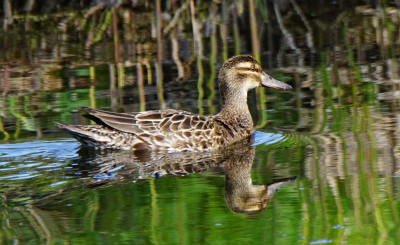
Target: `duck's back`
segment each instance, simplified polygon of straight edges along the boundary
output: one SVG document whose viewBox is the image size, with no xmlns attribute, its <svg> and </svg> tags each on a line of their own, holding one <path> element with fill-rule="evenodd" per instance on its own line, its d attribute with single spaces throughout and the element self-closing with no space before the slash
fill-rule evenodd
<svg viewBox="0 0 400 245">
<path fill-rule="evenodd" d="M 66 129 L 76 138 L 85 145 L 94 146 L 103 148 L 126 149 L 132 149 L 136 150 L 145 149 L 164 149 L 170 151 L 199 151 L 212 150 L 228 144 L 249 134 L 234 125 L 229 125 L 219 118 L 214 116 L 210 117 L 202 116 L 183 111 L 175 110 L 151 111 L 132 113 L 117 113 L 104 111 L 86 107 L 80 107 L 90 113 L 89 117 L 99 125 L 71 125 L 59 124 L 59 126 Z"/>
</svg>

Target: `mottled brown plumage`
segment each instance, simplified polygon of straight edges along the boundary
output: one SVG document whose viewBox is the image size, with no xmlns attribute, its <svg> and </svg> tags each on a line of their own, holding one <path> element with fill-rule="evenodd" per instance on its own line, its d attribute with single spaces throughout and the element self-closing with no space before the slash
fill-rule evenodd
<svg viewBox="0 0 400 245">
<path fill-rule="evenodd" d="M 252 119 L 247 104 L 247 92 L 255 87 L 264 86 L 287 90 L 292 88 L 288 85 L 276 80 L 262 71 L 261 67 L 255 59 L 248 55 L 240 55 L 232 58 L 225 62 L 221 69 L 219 76 L 219 84 L 223 103 L 221 112 L 213 116 L 201 116 L 188 112 L 177 110 L 149 111 L 133 113 L 121 113 L 109 112 L 86 107 L 79 107 L 90 113 L 90 117 L 99 125 L 69 125 L 58 123 L 60 127 L 67 130 L 83 144 L 102 148 L 125 149 L 164 149 L 170 151 L 204 151 L 211 150 L 228 145 L 252 134 L 254 130 Z"/>
</svg>

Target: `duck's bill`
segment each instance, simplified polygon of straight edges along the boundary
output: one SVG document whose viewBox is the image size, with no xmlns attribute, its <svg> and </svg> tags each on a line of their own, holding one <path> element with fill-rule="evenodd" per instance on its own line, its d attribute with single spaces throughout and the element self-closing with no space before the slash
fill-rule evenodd
<svg viewBox="0 0 400 245">
<path fill-rule="evenodd" d="M 283 82 L 277 80 L 273 78 L 264 72 L 263 71 L 262 82 L 262 86 L 267 87 L 269 87 L 281 90 L 291 90 L 292 88 L 291 86 Z"/>
</svg>

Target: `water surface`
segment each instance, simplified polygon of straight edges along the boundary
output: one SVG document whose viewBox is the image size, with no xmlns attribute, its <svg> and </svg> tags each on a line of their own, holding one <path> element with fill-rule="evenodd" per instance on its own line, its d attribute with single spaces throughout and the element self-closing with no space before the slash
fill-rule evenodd
<svg viewBox="0 0 400 245">
<path fill-rule="evenodd" d="M 304 244 L 397 244 L 400 238 L 399 221 L 399 84 L 399 7 L 393 3 L 364 1 L 338 2 L 281 1 L 275 4 L 268 1 L 247 1 L 227 4 L 210 1 L 177 3 L 157 1 L 161 5 L 140 1 L 113 6 L 85 2 L 53 5 L 29 4 L 18 6 L 6 0 L 13 10 L 2 9 L 3 25 L 0 34 L 0 80 L 2 96 L 0 100 L 0 239 L 3 244 L 62 244 Z M 238 53 L 251 53 L 260 61 L 266 72 L 294 87 L 293 91 L 258 89 L 249 93 L 249 104 L 257 130 L 254 136 L 240 145 L 224 151 L 200 154 L 174 154 L 97 151 L 81 148 L 78 142 L 56 127 L 55 121 L 74 124 L 90 124 L 76 106 L 80 105 L 120 112 L 173 108 L 206 115 L 217 113 L 221 109 L 216 74 L 224 60 Z"/>
</svg>

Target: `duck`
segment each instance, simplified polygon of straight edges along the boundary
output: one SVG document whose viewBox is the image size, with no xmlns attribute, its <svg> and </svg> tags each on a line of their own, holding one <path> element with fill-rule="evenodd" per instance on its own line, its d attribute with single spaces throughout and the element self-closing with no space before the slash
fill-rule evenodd
<svg viewBox="0 0 400 245">
<path fill-rule="evenodd" d="M 86 116 L 94 121 L 96 125 L 72 125 L 61 123 L 56 123 L 59 127 L 67 131 L 84 146 L 106 149 L 139 150 L 150 150 L 157 149 L 172 152 L 199 152 L 210 151 L 230 145 L 244 138 L 252 135 L 255 130 L 247 102 L 247 95 L 249 90 L 262 86 L 282 90 L 292 90 L 291 86 L 273 78 L 265 72 L 255 58 L 250 55 L 237 55 L 225 61 L 221 68 L 218 76 L 220 93 L 222 98 L 221 112 L 211 116 L 204 116 L 181 110 L 169 109 L 127 113 L 118 113 L 82 106 L 78 107 L 90 114 Z"/>
</svg>

